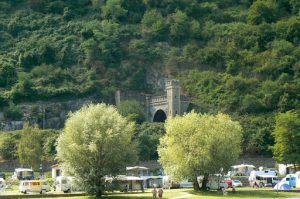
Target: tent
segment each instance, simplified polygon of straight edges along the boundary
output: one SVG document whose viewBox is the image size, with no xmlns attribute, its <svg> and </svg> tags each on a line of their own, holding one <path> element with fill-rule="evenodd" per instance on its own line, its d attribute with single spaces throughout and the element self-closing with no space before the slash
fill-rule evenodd
<svg viewBox="0 0 300 199">
<path fill-rule="evenodd" d="M 291 188 L 288 184 L 280 182 L 281 183 L 277 183 L 273 188 L 274 190 L 278 190 L 285 191 L 291 190 Z"/>
</svg>

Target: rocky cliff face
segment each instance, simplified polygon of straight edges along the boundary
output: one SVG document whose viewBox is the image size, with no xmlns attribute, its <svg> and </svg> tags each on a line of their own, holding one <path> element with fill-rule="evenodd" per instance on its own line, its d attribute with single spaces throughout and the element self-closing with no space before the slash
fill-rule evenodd
<svg viewBox="0 0 300 199">
<path fill-rule="evenodd" d="M 31 124 L 38 124 L 39 127 L 45 129 L 51 128 L 52 129 L 59 129 L 64 127 L 65 120 L 66 120 L 69 112 L 73 112 L 80 109 L 83 106 L 88 104 L 93 103 L 94 99 L 77 99 L 79 100 L 74 100 L 62 102 L 40 102 L 19 104 L 18 107 L 22 113 L 22 118 L 18 121 L 7 119 L 3 116 L 3 112 L 0 112 L 0 131 L 10 131 L 22 129 L 24 122 L 28 122 Z"/>
</svg>

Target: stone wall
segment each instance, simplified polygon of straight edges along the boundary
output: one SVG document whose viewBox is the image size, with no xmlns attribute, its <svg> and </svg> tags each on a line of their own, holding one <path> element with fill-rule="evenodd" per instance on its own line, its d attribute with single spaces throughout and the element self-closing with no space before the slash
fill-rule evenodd
<svg viewBox="0 0 300 199">
<path fill-rule="evenodd" d="M 15 168 L 21 168 L 21 166 L 18 161 L 2 161 L 4 162 L 0 162 L 0 172 L 13 172 Z M 44 161 L 43 163 L 42 161 L 43 169 L 46 173 L 47 171 L 51 171 L 51 166 L 55 164 L 56 164 L 56 162 L 48 161 Z M 36 171 L 34 172 L 38 172 L 40 171 Z"/>
<path fill-rule="evenodd" d="M 39 127 L 45 129 L 51 128 L 52 129 L 60 129 L 64 127 L 64 124 L 69 112 L 75 111 L 79 109 L 83 106 L 91 103 L 95 101 L 95 100 L 88 98 L 83 99 L 73 100 L 61 102 L 46 102 L 24 103 L 17 105 L 20 109 L 23 114 L 22 119 L 18 121 L 14 121 L 3 118 L 5 117 L 0 117 L 0 131 L 9 131 L 18 130 L 23 128 L 23 123 L 26 121 L 32 124 L 38 124 Z M 3 116 L 3 112 L 0 112 L 0 116 Z"/>
</svg>

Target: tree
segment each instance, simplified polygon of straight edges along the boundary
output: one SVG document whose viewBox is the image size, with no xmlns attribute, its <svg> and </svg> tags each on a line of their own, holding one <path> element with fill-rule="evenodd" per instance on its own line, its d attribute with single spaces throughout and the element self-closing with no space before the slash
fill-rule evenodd
<svg viewBox="0 0 300 199">
<path fill-rule="evenodd" d="M 159 139 L 165 134 L 165 130 L 163 124 L 164 123 L 154 123 L 146 122 L 141 124 L 137 130 L 136 140 L 137 140 L 139 147 L 139 159 L 143 161 L 152 160 L 157 160 L 158 158 L 157 148 L 159 144 Z"/>
<path fill-rule="evenodd" d="M 141 23 L 142 31 L 143 36 L 150 39 L 151 40 L 162 40 L 165 36 L 166 29 L 165 20 L 160 12 L 154 9 L 153 10 L 147 11 L 144 15 Z"/>
<path fill-rule="evenodd" d="M 121 102 L 119 106 L 117 106 L 117 108 L 120 114 L 125 117 L 131 121 L 133 121 L 139 124 L 140 124 L 145 121 L 145 117 L 144 117 L 142 108 L 140 104 L 137 101 L 133 100 L 128 100 Z"/>
<path fill-rule="evenodd" d="M 58 139 L 57 152 L 57 158 L 61 163 L 64 170 L 67 174 L 72 175 L 79 179 L 86 191 L 90 194 L 96 194 L 96 198 L 100 198 L 104 190 L 104 177 L 107 175 L 117 175 L 126 165 L 135 160 L 136 156 L 135 144 L 132 142 L 132 138 L 134 131 L 134 123 L 130 122 L 119 114 L 115 107 L 104 104 L 93 105 L 85 106 L 75 113 L 70 114 L 69 118 L 66 122 L 64 130 Z"/>
<path fill-rule="evenodd" d="M 126 16 L 127 12 L 127 10 L 122 7 L 122 4 L 123 0 L 107 0 L 105 5 L 103 6 L 102 7 L 102 14 L 105 18 L 110 19 L 117 20 L 121 19 L 121 18 Z"/>
<path fill-rule="evenodd" d="M 284 113 L 280 113 L 275 117 L 276 123 L 273 135 L 275 139 L 275 144 L 273 148 L 273 153 L 274 157 L 278 162 L 291 163 L 300 163 L 300 114 L 294 111 L 289 111 Z"/>
<path fill-rule="evenodd" d="M 169 20 L 170 28 L 170 35 L 173 41 L 178 42 L 180 42 L 184 40 L 184 39 L 188 39 L 190 35 L 190 25 L 188 16 L 184 12 L 180 11 L 177 11 L 171 15 Z"/>
<path fill-rule="evenodd" d="M 215 115 L 199 114 L 192 112 L 180 117 L 178 116 L 174 118 L 168 119 L 165 125 L 166 131 L 166 135 L 160 140 L 160 144 L 158 149 L 159 155 L 159 160 L 167 174 L 176 179 L 189 178 L 194 180 L 194 189 L 199 189 L 197 178 L 200 175 L 204 175 L 202 186 L 202 189 L 206 190 L 206 185 L 209 174 L 220 173 L 222 167 L 226 172 L 238 157 L 240 152 L 241 134 L 242 129 L 238 122 L 232 121 L 228 115 L 222 114 Z"/>
<path fill-rule="evenodd" d="M 248 16 L 248 21 L 252 24 L 257 25 L 263 23 L 263 22 L 270 23 L 275 21 L 277 16 L 277 6 L 275 1 L 271 0 L 266 0 L 268 1 L 262 0 L 258 0 L 254 2 L 249 9 Z"/>
<path fill-rule="evenodd" d="M 27 123 L 25 123 L 23 128 L 20 133 L 21 138 L 20 139 L 18 146 L 18 155 L 20 163 L 22 166 L 31 167 L 35 169 L 38 169 L 42 159 L 42 137 L 40 131 L 37 126 L 32 127 Z"/>
<path fill-rule="evenodd" d="M 0 148 L 0 157 L 5 160 L 15 160 L 17 157 L 17 143 L 18 135 L 14 133 L 8 133 L 4 132 L 6 133 L 1 133 Z"/>
<path fill-rule="evenodd" d="M 16 69 L 12 64 L 3 60 L 0 60 L 0 87 L 7 87 L 11 86 L 15 83 L 16 83 L 18 78 L 17 74 Z"/>
</svg>

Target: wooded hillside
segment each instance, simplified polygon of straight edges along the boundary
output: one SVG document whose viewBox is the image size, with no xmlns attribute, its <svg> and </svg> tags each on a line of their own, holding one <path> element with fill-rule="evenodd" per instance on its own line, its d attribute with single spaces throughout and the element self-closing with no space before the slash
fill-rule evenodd
<svg viewBox="0 0 300 199">
<path fill-rule="evenodd" d="M 244 131 L 243 142 L 244 153 L 261 154 L 270 154 L 270 147 L 274 141 L 271 133 L 274 127 L 274 115 L 279 112 L 283 112 L 293 109 L 300 110 L 300 45 L 300 0 L 126 0 L 1 0 L 0 5 L 0 103 L 2 110 L 9 106 L 12 111 L 11 118 L 15 117 L 14 104 L 26 101 L 77 98 L 94 95 L 104 100 L 110 97 L 116 89 L 146 91 L 151 91 L 145 80 L 147 69 L 160 65 L 166 76 L 181 79 L 183 91 L 192 98 L 197 111 L 214 113 L 223 112 L 228 113 L 241 123 Z"/>
</svg>

